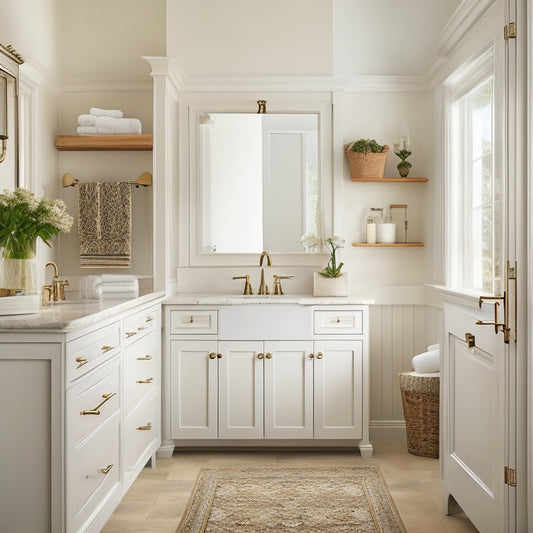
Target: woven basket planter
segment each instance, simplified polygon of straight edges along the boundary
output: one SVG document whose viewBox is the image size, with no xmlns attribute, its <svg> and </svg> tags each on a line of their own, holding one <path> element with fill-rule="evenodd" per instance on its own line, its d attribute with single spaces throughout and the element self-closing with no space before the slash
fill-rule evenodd
<svg viewBox="0 0 533 533">
<path fill-rule="evenodd" d="M 349 163 L 352 181 L 356 181 L 361 178 L 383 178 L 384 174 L 386 161 L 389 150 L 389 146 L 385 144 L 381 153 L 375 153 L 369 152 L 365 153 L 349 151 L 348 148 L 351 145 L 345 145 L 345 152 Z"/>
<path fill-rule="evenodd" d="M 407 444 L 408 452 L 414 455 L 435 458 L 439 458 L 439 396 L 440 380 L 438 376 L 416 376 L 409 372 L 399 373 L 399 382 L 401 391 L 404 416 L 406 424 Z"/>
</svg>

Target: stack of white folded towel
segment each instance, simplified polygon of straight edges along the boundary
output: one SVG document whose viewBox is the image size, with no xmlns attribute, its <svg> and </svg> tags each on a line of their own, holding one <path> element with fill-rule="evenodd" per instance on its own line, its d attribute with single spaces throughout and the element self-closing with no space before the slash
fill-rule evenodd
<svg viewBox="0 0 533 533">
<path fill-rule="evenodd" d="M 440 349 L 439 344 L 434 344 L 427 347 L 427 351 L 417 355 L 412 358 L 412 363 L 414 371 L 421 374 L 432 374 L 439 373 L 440 369 Z"/>
<path fill-rule="evenodd" d="M 82 298 L 95 299 L 124 299 L 138 297 L 139 293 L 139 287 L 138 280 L 135 276 L 129 275 L 117 275 L 108 274 L 99 276 L 87 276 L 80 279 L 80 293 Z"/>
<path fill-rule="evenodd" d="M 79 114 L 77 132 L 80 135 L 101 135 L 124 134 L 142 134 L 142 125 L 139 119 L 135 118 L 124 118 L 122 110 L 109 110 L 93 107 L 88 114 Z"/>
</svg>

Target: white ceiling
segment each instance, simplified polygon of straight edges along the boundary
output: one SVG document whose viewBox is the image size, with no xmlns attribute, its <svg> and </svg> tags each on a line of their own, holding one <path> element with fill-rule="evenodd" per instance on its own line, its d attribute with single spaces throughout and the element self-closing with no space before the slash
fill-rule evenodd
<svg viewBox="0 0 533 533">
<path fill-rule="evenodd" d="M 382 75 L 394 76 L 405 75 L 413 76 L 426 74 L 435 55 L 440 34 L 455 11 L 462 2 L 459 0 L 334 0 L 333 26 L 334 54 L 333 66 L 334 74 L 339 76 Z"/>
</svg>

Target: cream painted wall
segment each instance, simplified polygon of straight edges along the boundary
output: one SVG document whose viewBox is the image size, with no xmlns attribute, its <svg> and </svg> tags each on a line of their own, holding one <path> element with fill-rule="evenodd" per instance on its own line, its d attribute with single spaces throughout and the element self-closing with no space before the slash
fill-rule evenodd
<svg viewBox="0 0 533 533">
<path fill-rule="evenodd" d="M 283 76 L 306 75 L 332 75 L 332 0 L 271 0 L 267 2 L 251 2 L 247 0 L 226 0 L 220 3 L 209 0 L 167 0 L 167 53 L 169 57 L 177 58 L 188 76 L 206 75 L 210 76 L 261 75 Z"/>
</svg>

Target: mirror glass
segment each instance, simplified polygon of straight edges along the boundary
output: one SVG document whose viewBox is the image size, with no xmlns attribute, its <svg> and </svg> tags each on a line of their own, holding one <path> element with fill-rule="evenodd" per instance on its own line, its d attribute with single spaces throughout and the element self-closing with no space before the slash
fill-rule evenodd
<svg viewBox="0 0 533 533">
<path fill-rule="evenodd" d="M 14 190 L 18 185 L 18 95 L 17 68 L 13 66 L 13 61 L 8 57 L 4 55 L 0 48 L 0 160 L 3 159 L 0 163 L 0 191 L 7 189 Z"/>
<path fill-rule="evenodd" d="M 281 114 L 221 113 L 198 113 L 197 136 L 198 150 L 197 211 L 197 252 L 203 254 L 257 254 L 264 250 L 274 253 L 299 253 L 305 251 L 300 240 L 304 234 L 319 235 L 320 176 L 319 167 L 319 115 L 315 113 Z"/>
</svg>

